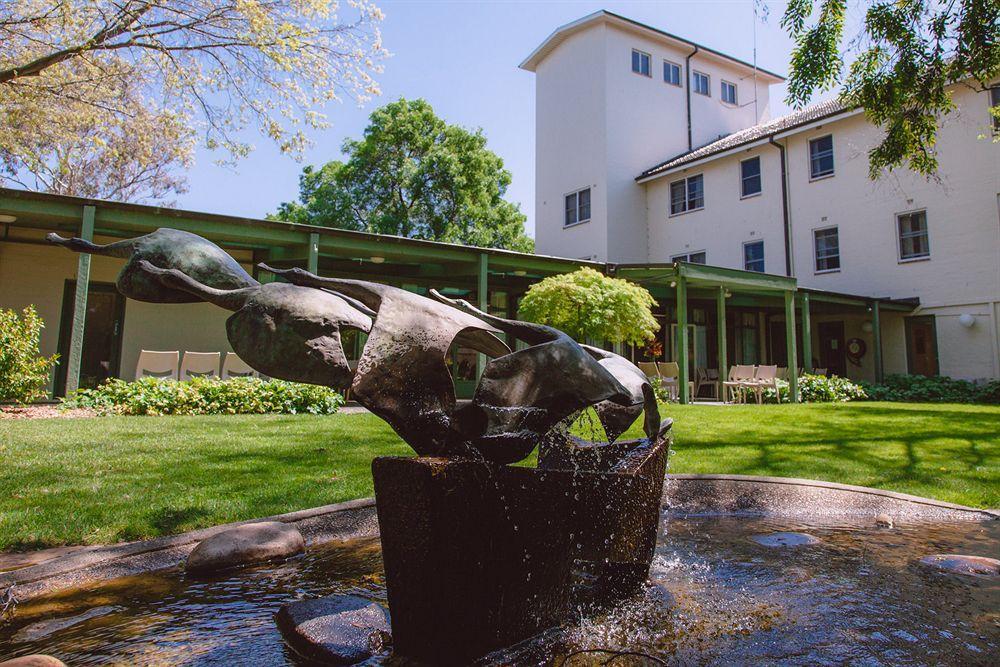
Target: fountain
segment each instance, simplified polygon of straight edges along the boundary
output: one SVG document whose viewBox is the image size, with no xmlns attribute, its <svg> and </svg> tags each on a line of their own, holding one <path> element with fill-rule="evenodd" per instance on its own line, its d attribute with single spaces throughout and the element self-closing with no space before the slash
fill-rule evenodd
<svg viewBox="0 0 1000 667">
<path fill-rule="evenodd" d="M 392 286 L 365 281 L 321 277 L 300 269 L 263 268 L 287 281 L 259 284 L 219 247 L 196 235 L 164 228 L 146 236 L 105 245 L 50 235 L 49 240 L 73 250 L 128 259 L 116 284 L 126 297 L 154 303 L 205 301 L 234 312 L 225 323 L 231 347 L 254 368 L 275 378 L 351 389 L 354 399 L 390 424 L 419 456 L 376 459 L 372 464 L 394 653 L 435 663 L 463 663 L 530 638 L 566 620 L 581 603 L 606 605 L 636 593 L 647 579 L 655 548 L 670 437 L 670 420 L 660 420 L 655 394 L 642 371 L 621 356 L 579 343 L 552 327 L 496 317 L 432 291 L 432 299 Z M 489 356 L 472 401 L 459 405 L 445 360 L 455 343 Z M 606 442 L 585 441 L 571 434 L 567 426 L 588 408 L 594 410 L 608 437 Z M 355 371 L 349 365 L 339 338 L 346 327 L 369 334 Z M 642 413 L 645 437 L 636 441 L 618 439 Z M 513 466 L 540 448 L 537 468 Z M 365 605 L 349 604 L 345 613 L 356 613 Z M 516 340 L 526 345 L 512 351 Z"/>
</svg>

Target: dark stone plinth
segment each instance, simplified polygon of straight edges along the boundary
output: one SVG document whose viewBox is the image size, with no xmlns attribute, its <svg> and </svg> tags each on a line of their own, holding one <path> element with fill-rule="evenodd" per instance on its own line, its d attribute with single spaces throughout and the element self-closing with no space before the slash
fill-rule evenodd
<svg viewBox="0 0 1000 667">
<path fill-rule="evenodd" d="M 669 438 L 666 427 L 656 445 L 638 441 L 623 449 L 629 455 L 606 460 L 606 471 L 513 467 L 466 459 L 383 457 L 372 462 L 395 653 L 438 664 L 465 662 L 532 636 L 568 617 L 574 601 L 571 596 L 574 570 L 586 570 L 598 593 L 609 598 L 634 592 L 646 579 L 655 546 Z"/>
<path fill-rule="evenodd" d="M 279 628 L 290 645 L 302 655 L 320 661 L 325 664 L 350 665 L 358 663 L 386 650 L 389 643 L 389 617 L 382 606 L 360 597 L 347 595 L 335 595 L 327 597 L 286 604 L 279 611 L 276 617 Z"/>
</svg>

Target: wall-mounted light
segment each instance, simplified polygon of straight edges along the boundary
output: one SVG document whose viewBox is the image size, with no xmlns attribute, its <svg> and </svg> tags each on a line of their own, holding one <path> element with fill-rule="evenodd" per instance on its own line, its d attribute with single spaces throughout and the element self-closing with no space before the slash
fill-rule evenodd
<svg viewBox="0 0 1000 667">
<path fill-rule="evenodd" d="M 873 324 L 869 321 L 864 321 L 861 326 L 862 331 L 866 333 L 871 333 L 873 330 Z"/>
<path fill-rule="evenodd" d="M 0 223 L 12 223 L 16 221 L 17 217 L 12 215 L 0 214 Z"/>
<path fill-rule="evenodd" d="M 381 264 L 385 262 L 385 257 L 379 256 L 373 256 L 369 258 L 371 262 L 377 264 Z"/>
<path fill-rule="evenodd" d="M 514 272 L 513 270 L 513 275 L 517 276 L 522 277 L 526 275 L 526 271 L 524 270 L 515 270 Z"/>
<path fill-rule="evenodd" d="M 725 298 L 730 298 L 732 297 L 732 293 L 729 289 L 725 290 L 724 295 Z"/>
<path fill-rule="evenodd" d="M 971 314 L 966 313 L 959 316 L 958 320 L 961 325 L 966 328 L 970 328 L 974 326 L 975 322 L 975 316 Z"/>
<path fill-rule="evenodd" d="M 673 280 L 670 284 L 670 285 L 671 288 L 675 288 L 677 285 L 678 284 L 674 281 Z"/>
</svg>

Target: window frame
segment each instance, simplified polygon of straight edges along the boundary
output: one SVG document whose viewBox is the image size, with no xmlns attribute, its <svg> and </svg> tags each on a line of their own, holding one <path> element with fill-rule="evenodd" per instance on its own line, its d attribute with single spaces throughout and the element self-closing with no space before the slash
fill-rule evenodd
<svg viewBox="0 0 1000 667">
<path fill-rule="evenodd" d="M 563 229 L 574 227 L 578 225 L 589 223 L 592 218 L 592 199 L 591 186 L 587 186 L 570 192 L 565 193 L 563 196 L 564 201 L 563 214 Z M 580 219 L 580 194 L 586 191 L 588 192 L 588 209 L 589 213 L 588 217 L 584 219 Z M 575 197 L 575 204 L 574 209 L 576 217 L 576 221 L 569 223 L 566 222 L 566 214 L 570 209 L 566 206 L 567 200 L 571 197 Z"/>
<path fill-rule="evenodd" d="M 680 88 L 683 88 L 683 66 L 678 63 L 665 59 L 663 59 L 663 77 L 664 83 Z M 666 79 L 667 66 L 671 66 L 677 69 L 677 82 L 675 83 Z"/>
<path fill-rule="evenodd" d="M 810 182 L 833 177 L 836 175 L 836 169 L 835 148 L 833 134 L 829 133 L 808 140 L 807 144 L 809 171 L 809 180 Z M 813 146 L 815 143 L 828 138 L 830 139 L 830 147 L 829 151 L 832 164 L 831 170 L 826 173 L 818 175 L 814 174 L 813 169 Z"/>
<path fill-rule="evenodd" d="M 901 212 L 894 214 L 895 231 L 897 250 L 897 259 L 900 264 L 924 261 L 929 261 L 931 258 L 931 253 L 929 239 L 929 226 L 927 215 L 926 208 L 921 208 L 908 211 Z M 915 214 L 923 214 L 924 226 L 923 235 L 925 239 L 925 244 L 927 249 L 926 254 L 903 258 L 903 236 L 901 226 L 901 218 Z"/>
<path fill-rule="evenodd" d="M 988 102 L 987 113 L 994 136 L 1000 136 L 1000 117 L 995 117 L 989 112 L 992 107 L 1000 105 L 1000 84 L 992 86 L 988 88 Z"/>
<path fill-rule="evenodd" d="M 711 98 L 711 75 L 697 70 L 691 70 L 691 80 L 692 92 Z M 705 92 L 701 92 L 695 84 L 694 86 L 694 79 L 698 76 L 704 77 L 706 80 L 706 85 Z"/>
<path fill-rule="evenodd" d="M 720 79 L 720 101 L 724 104 L 732 106 L 738 106 L 738 84 L 722 79 Z M 726 86 L 731 86 L 733 90 L 733 101 L 729 101 L 725 99 L 724 92 Z"/>
<path fill-rule="evenodd" d="M 689 263 L 694 264 L 707 265 L 707 250 L 697 250 L 689 252 L 678 254 L 671 257 L 671 262 L 683 261 Z M 703 255 L 705 259 L 701 262 L 694 262 L 689 259 L 695 255 Z"/>
<path fill-rule="evenodd" d="M 679 216 L 689 213 L 704 210 L 705 206 L 705 185 L 703 172 L 678 179 L 669 183 L 668 190 L 668 218 Z M 691 195 L 689 181 L 697 178 L 701 178 L 701 205 L 693 208 L 689 206 Z M 674 200 L 673 195 L 674 185 L 679 183 L 684 183 L 684 209 L 677 212 L 673 211 Z"/>
<path fill-rule="evenodd" d="M 652 55 L 649 53 L 636 48 L 631 48 L 632 59 L 630 64 L 632 73 L 647 77 L 652 79 L 651 70 Z M 645 74 L 642 70 L 642 60 L 643 56 L 645 57 L 647 66 Z M 635 69 L 635 55 L 639 54 L 639 70 Z"/>
<path fill-rule="evenodd" d="M 817 275 L 840 272 L 843 268 L 843 264 L 841 256 L 841 250 L 839 240 L 839 225 L 834 224 L 812 229 L 813 244 L 812 244 L 814 259 L 813 265 L 814 269 L 814 274 Z M 838 266 L 835 268 L 819 269 L 819 262 L 820 258 L 817 251 L 817 234 L 820 232 L 825 232 L 831 230 L 836 230 L 837 238 L 837 254 Z M 830 255 L 822 258 L 827 259 Z"/>
<path fill-rule="evenodd" d="M 742 246 L 743 250 L 743 257 L 744 271 L 748 271 L 760 273 L 766 273 L 766 266 L 764 252 L 764 239 L 756 239 L 743 242 Z M 755 245 L 759 245 L 761 249 L 761 256 L 759 260 L 761 267 L 760 271 L 748 268 L 748 262 L 746 253 L 748 246 L 753 246 Z"/>
<path fill-rule="evenodd" d="M 747 199 L 763 195 L 763 183 L 761 157 L 759 154 L 754 156 L 748 157 L 739 161 L 739 175 L 740 197 L 741 200 Z M 745 193 L 744 188 L 746 178 L 743 173 L 743 164 L 751 161 L 756 159 L 758 166 L 757 178 L 759 185 L 758 191 L 749 194 Z"/>
</svg>

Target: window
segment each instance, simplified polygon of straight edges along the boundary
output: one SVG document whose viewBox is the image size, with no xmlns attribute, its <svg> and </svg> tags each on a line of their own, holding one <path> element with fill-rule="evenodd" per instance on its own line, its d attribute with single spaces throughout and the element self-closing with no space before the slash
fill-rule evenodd
<svg viewBox="0 0 1000 667">
<path fill-rule="evenodd" d="M 995 86 L 990 89 L 990 108 L 1000 107 L 1000 86 Z M 996 134 L 1000 134 L 1000 116 L 993 115 L 992 120 L 993 132 Z"/>
<path fill-rule="evenodd" d="M 760 160 L 759 156 L 740 161 L 741 181 L 741 197 L 749 197 L 761 193 L 762 189 Z"/>
<path fill-rule="evenodd" d="M 673 215 L 704 208 L 704 187 L 702 174 L 670 183 L 670 214 Z"/>
<path fill-rule="evenodd" d="M 565 217 L 564 226 L 568 226 L 579 223 L 590 221 L 590 203 L 591 195 L 590 188 L 586 188 L 565 196 Z"/>
<path fill-rule="evenodd" d="M 744 256 L 744 270 L 764 273 L 764 243 L 762 239 L 757 241 L 749 242 L 743 244 Z"/>
<path fill-rule="evenodd" d="M 692 76 L 692 86 L 695 93 L 710 96 L 710 79 L 709 75 L 697 71 L 693 71 Z"/>
<path fill-rule="evenodd" d="M 648 53 L 633 49 L 632 52 L 632 71 L 634 72 L 648 77 L 651 76 L 651 69 L 650 65 L 651 57 Z"/>
<path fill-rule="evenodd" d="M 925 210 L 897 215 L 897 225 L 899 237 L 899 256 L 901 260 L 908 260 L 929 257 L 929 244 L 926 215 Z"/>
<path fill-rule="evenodd" d="M 721 83 L 721 98 L 723 102 L 735 105 L 737 104 L 737 85 L 723 80 Z"/>
<path fill-rule="evenodd" d="M 834 174 L 834 165 L 833 144 L 832 135 L 829 135 L 815 139 L 809 141 L 810 163 L 810 174 L 812 179 L 818 178 Z"/>
<path fill-rule="evenodd" d="M 699 251 L 697 252 L 677 255 L 672 257 L 671 261 L 675 262 L 680 261 L 696 264 L 706 264 L 706 251 Z"/>
<path fill-rule="evenodd" d="M 677 86 L 681 86 L 681 69 L 679 64 L 664 60 L 663 63 L 663 76 L 665 82 Z"/>
<path fill-rule="evenodd" d="M 836 271 L 840 269 L 839 243 L 838 227 L 831 227 L 829 228 L 814 230 L 815 259 L 816 265 L 816 272 L 825 272 Z"/>
</svg>

